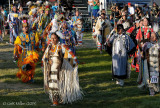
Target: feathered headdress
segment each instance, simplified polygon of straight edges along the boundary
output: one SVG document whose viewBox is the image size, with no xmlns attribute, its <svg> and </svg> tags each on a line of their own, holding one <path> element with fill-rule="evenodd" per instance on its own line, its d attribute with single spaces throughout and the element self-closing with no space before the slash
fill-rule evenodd
<svg viewBox="0 0 160 108">
<path fill-rule="evenodd" d="M 51 36 L 54 32 L 59 38 L 64 39 L 66 37 L 59 31 L 50 31 L 49 38 L 51 38 Z"/>
<path fill-rule="evenodd" d="M 24 14 L 18 18 L 22 21 L 22 26 L 24 27 L 28 26 L 28 22 L 29 16 L 25 14 Z"/>
<path fill-rule="evenodd" d="M 35 3 L 38 5 L 42 5 L 43 2 L 39 0 Z"/>
<path fill-rule="evenodd" d="M 45 10 L 50 10 L 51 8 L 51 3 L 47 1 L 45 3 L 44 1 Z"/>
<path fill-rule="evenodd" d="M 37 12 L 37 8 L 34 8 L 30 10 L 29 15 L 32 15 L 36 13 Z"/>
<path fill-rule="evenodd" d="M 29 1 L 25 4 L 29 7 L 33 4 L 31 3 L 33 2 Z"/>
</svg>

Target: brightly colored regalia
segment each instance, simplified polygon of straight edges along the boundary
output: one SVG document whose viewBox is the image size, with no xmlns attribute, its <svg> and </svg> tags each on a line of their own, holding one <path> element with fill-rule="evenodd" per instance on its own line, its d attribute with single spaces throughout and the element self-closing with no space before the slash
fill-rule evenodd
<svg viewBox="0 0 160 108">
<path fill-rule="evenodd" d="M 44 46 L 46 43 L 46 38 L 43 38 L 43 33 L 44 31 L 51 21 L 51 19 L 50 15 L 48 15 L 44 14 L 42 17 L 41 21 L 40 22 L 41 27 L 40 32 L 41 34 L 40 35 L 41 45 L 44 49 L 45 46 Z"/>
<path fill-rule="evenodd" d="M 74 30 L 76 33 L 77 37 L 77 41 L 79 45 L 82 45 L 83 31 L 83 30 L 82 26 L 83 28 L 82 19 L 80 16 L 74 16 L 72 19 Z"/>
<path fill-rule="evenodd" d="M 152 31 L 153 33 L 153 30 L 150 26 L 146 28 L 144 26 L 140 28 L 137 34 L 136 39 L 138 43 L 137 49 L 138 49 L 136 54 L 137 58 L 137 65 L 136 63 L 137 72 L 139 72 L 138 81 L 137 79 L 138 83 L 139 83 L 143 82 L 140 80 L 142 76 L 143 70 L 143 60 L 141 59 L 143 55 L 142 54 L 142 48 L 144 44 L 145 43 L 149 41 L 151 34 Z"/>
<path fill-rule="evenodd" d="M 145 44 L 143 48 L 144 60 L 144 69 L 143 82 L 148 86 L 150 91 L 150 95 L 154 95 L 156 93 L 154 92 L 159 92 L 159 80 L 160 64 L 160 44 L 156 42 L 149 42 L 145 43 Z"/>
<path fill-rule="evenodd" d="M 13 43 L 14 43 L 15 40 L 18 35 L 18 14 L 14 12 L 12 12 L 8 14 L 8 17 L 7 22 L 9 23 L 10 31 L 10 42 Z"/>
<path fill-rule="evenodd" d="M 68 46 L 73 52 L 75 55 L 75 46 L 76 40 L 74 36 L 72 35 L 74 35 L 72 31 L 72 30 L 67 29 L 63 29 L 63 27 L 61 31 L 64 37 L 65 38 L 61 38 L 60 40 L 61 44 L 64 44 Z"/>
<path fill-rule="evenodd" d="M 139 30 L 139 26 L 138 28 L 135 26 L 134 26 L 130 28 L 126 31 L 127 36 L 128 35 L 129 35 L 137 47 L 137 43 L 136 36 Z M 139 73 L 139 67 L 136 67 L 137 63 L 137 50 L 139 50 L 135 48 L 134 52 L 135 50 L 135 52 L 132 56 L 132 65 L 131 63 L 132 68 L 135 68 L 137 73 L 138 71 Z"/>
<path fill-rule="evenodd" d="M 109 34 L 111 30 L 111 26 L 109 20 L 105 19 L 103 19 L 100 17 L 99 16 L 95 26 L 95 33 L 93 34 L 97 35 L 97 43 L 96 41 L 97 45 L 97 48 L 102 51 L 103 47 L 104 49 L 104 44 L 106 40 L 106 38 Z"/>
<path fill-rule="evenodd" d="M 57 19 L 53 19 L 48 25 L 45 29 L 43 33 L 43 37 L 42 37 L 44 41 L 42 43 L 42 49 L 45 49 L 50 42 L 49 40 L 50 32 L 57 32 L 60 36 L 61 40 L 62 39 L 64 38 L 63 34 L 59 31 L 59 25 L 57 21 Z"/>
<path fill-rule="evenodd" d="M 18 61 L 17 64 L 19 68 L 18 72 L 16 76 L 24 82 L 26 83 L 27 82 L 33 82 L 34 75 L 35 73 L 35 69 L 36 63 L 38 60 L 39 55 L 38 54 L 35 50 L 37 48 L 38 38 L 32 33 L 24 34 L 26 33 L 21 33 L 19 37 L 18 35 L 17 37 L 14 44 L 15 45 L 14 52 L 15 59 L 19 60 Z"/>
<path fill-rule="evenodd" d="M 48 92 L 49 94 L 50 99 L 53 104 L 64 103 L 62 104 L 71 103 L 82 98 L 82 91 L 80 90 L 78 74 L 77 58 L 76 57 L 73 53 L 66 45 L 62 45 L 59 43 L 56 45 L 50 43 L 46 49 L 44 55 L 42 59 L 44 66 L 44 84 L 45 92 Z"/>
</svg>

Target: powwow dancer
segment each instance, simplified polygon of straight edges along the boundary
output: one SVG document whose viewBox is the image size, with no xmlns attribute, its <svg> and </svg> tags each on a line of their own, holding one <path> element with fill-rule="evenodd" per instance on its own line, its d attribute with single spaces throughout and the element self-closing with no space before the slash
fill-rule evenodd
<svg viewBox="0 0 160 108">
<path fill-rule="evenodd" d="M 42 29 L 44 30 L 48 25 L 51 21 L 51 17 L 50 13 L 51 7 L 48 3 L 49 2 L 45 3 L 45 12 L 42 17 L 41 21 L 42 25 Z"/>
<path fill-rule="evenodd" d="M 155 95 L 155 92 L 159 92 L 159 80 L 160 64 L 159 66 L 160 62 L 160 45 L 157 41 L 157 39 L 156 32 L 152 32 L 151 35 L 150 42 L 146 42 L 144 45 L 143 50 L 144 68 L 143 79 L 146 85 L 149 89 L 150 93 L 151 96 Z"/>
<path fill-rule="evenodd" d="M 135 25 L 127 30 L 126 33 L 128 35 L 129 35 L 137 47 L 137 43 L 136 36 L 138 32 L 140 27 L 139 28 L 139 24 L 140 20 L 136 20 L 135 23 Z M 132 68 L 135 68 L 137 73 L 138 71 L 139 73 L 139 68 L 135 65 L 137 65 L 137 50 L 135 47 L 135 54 L 132 55 L 132 65 L 131 63 Z"/>
<path fill-rule="evenodd" d="M 124 31 L 123 26 L 122 24 L 118 24 L 117 27 L 117 33 L 113 34 L 109 40 L 108 43 L 109 46 L 111 46 L 110 44 L 112 44 L 112 72 L 114 78 L 116 78 L 116 84 L 120 84 L 118 85 L 123 86 L 124 84 L 124 78 L 125 80 L 128 76 L 129 78 L 130 67 L 128 61 L 128 56 L 131 52 L 132 54 L 132 50 L 135 46 L 135 45 L 131 38 L 122 31 Z"/>
<path fill-rule="evenodd" d="M 64 39 L 60 39 L 61 44 L 65 44 L 66 45 L 71 49 L 74 54 L 75 54 L 75 48 L 76 40 L 72 31 L 69 27 L 69 24 L 65 21 L 64 20 L 61 26 L 61 31 L 64 36 Z"/>
<path fill-rule="evenodd" d="M 145 84 L 144 80 L 142 79 L 143 75 L 142 77 L 143 71 L 143 65 L 144 63 L 142 59 L 141 60 L 142 52 L 142 48 L 144 44 L 145 43 L 149 41 L 150 40 L 151 32 L 153 32 L 153 30 L 149 25 L 148 27 L 148 22 L 147 18 L 144 18 L 143 21 L 143 27 L 140 28 L 138 32 L 136 37 L 138 44 L 138 50 L 137 54 L 138 52 L 137 56 L 138 60 L 136 61 L 138 61 L 138 65 L 137 66 L 139 67 L 139 71 L 138 80 L 137 80 L 140 85 L 138 87 L 140 88 L 144 86 Z"/>
<path fill-rule="evenodd" d="M 27 22 L 28 18 L 28 17 L 29 16 L 25 15 L 20 18 L 22 21 L 22 25 L 23 29 L 22 27 L 23 32 L 22 32 L 19 37 L 18 35 L 17 37 L 14 44 L 15 48 L 14 46 L 14 56 L 15 60 L 18 60 L 17 65 L 18 63 L 19 70 L 16 76 L 24 82 L 26 83 L 27 82 L 34 82 L 33 77 L 34 79 L 35 69 L 36 64 L 35 64 L 38 60 L 39 55 L 38 54 L 35 50 L 38 46 L 37 46 L 39 41 L 37 36 L 36 38 L 35 35 L 31 32 L 29 32 L 28 26 L 29 26 Z"/>
<path fill-rule="evenodd" d="M 95 28 L 95 33 L 97 36 L 97 46 L 100 51 L 100 53 L 102 53 L 102 49 L 104 49 L 104 44 L 106 40 L 106 36 L 109 35 L 111 27 L 109 20 L 106 18 L 106 14 L 104 13 L 103 12 L 99 18 L 98 18 Z"/>
<path fill-rule="evenodd" d="M 51 33 L 51 39 L 50 43 L 46 49 L 44 55 L 42 59 L 43 60 L 44 68 L 44 86 L 45 92 L 48 92 L 52 103 L 54 107 L 60 103 L 66 104 L 64 103 L 71 103 L 77 100 L 82 98 L 82 91 L 80 90 L 78 74 L 77 58 L 76 57 L 70 49 L 65 45 L 61 45 L 59 42 L 59 38 L 57 34 L 58 33 Z"/>
<path fill-rule="evenodd" d="M 79 14 L 79 12 L 76 8 L 76 17 L 75 15 L 72 19 L 74 30 L 76 32 L 78 44 L 81 45 L 82 45 L 83 32 L 82 23 L 82 18 Z"/>
<path fill-rule="evenodd" d="M 45 4 L 45 12 L 42 17 L 40 23 L 39 24 L 41 33 L 40 31 L 41 35 L 40 33 L 40 48 L 41 46 L 43 50 L 46 46 L 45 47 L 46 42 L 46 38 L 43 38 L 43 33 L 46 28 L 51 21 L 50 9 L 50 5 L 48 3 L 47 1 Z"/>
<path fill-rule="evenodd" d="M 19 17 L 23 16 L 24 13 L 23 8 L 21 5 L 17 8 L 19 9 L 18 14 Z M 22 31 L 22 21 L 20 19 L 18 23 L 19 25 L 19 27 L 18 32 L 21 33 Z"/>
<path fill-rule="evenodd" d="M 35 4 L 30 4 L 32 5 L 28 7 L 30 8 L 29 15 L 29 21 L 28 21 L 30 26 L 29 29 L 33 31 L 31 32 L 36 32 L 38 28 L 38 22 L 37 13 L 37 9 Z"/>
<path fill-rule="evenodd" d="M 14 44 L 14 42 L 18 34 L 18 16 L 17 9 L 15 4 L 13 4 L 12 11 L 12 12 L 8 14 L 8 17 L 7 22 L 9 23 L 10 31 L 10 44 Z"/>
<path fill-rule="evenodd" d="M 58 31 L 60 32 L 56 32 L 60 35 L 61 35 L 61 38 L 64 38 L 63 34 L 58 30 L 60 30 L 59 25 L 60 21 L 63 19 L 63 15 L 58 15 L 56 19 L 55 17 L 48 25 L 45 29 L 43 33 L 43 40 L 44 40 L 46 41 L 43 41 L 42 46 L 42 51 L 45 51 L 46 46 L 49 44 L 49 37 L 48 37 L 50 33 L 50 32 L 54 32 Z"/>
</svg>

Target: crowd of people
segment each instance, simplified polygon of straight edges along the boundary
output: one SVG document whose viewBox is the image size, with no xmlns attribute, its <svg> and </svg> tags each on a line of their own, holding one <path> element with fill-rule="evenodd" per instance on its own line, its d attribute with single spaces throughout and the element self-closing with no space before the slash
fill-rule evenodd
<svg viewBox="0 0 160 108">
<path fill-rule="evenodd" d="M 83 30 L 82 29 L 82 20 L 79 14 L 79 10 L 77 8 L 74 15 L 70 15 L 66 12 L 61 4 L 56 2 L 53 4 L 47 1 L 45 2 L 40 1 L 34 2 L 30 1 L 25 4 L 28 6 L 28 11 L 27 13 L 23 11 L 23 7 L 21 5 L 17 6 L 17 4 L 12 4 L 11 11 L 6 17 L 8 19 L 4 19 L 4 14 L 1 14 L 1 22 L 7 22 L 9 26 L 10 33 L 9 44 L 14 45 L 14 62 L 17 63 L 19 69 L 16 75 L 22 82 L 27 83 L 34 83 L 34 79 L 36 64 L 40 58 L 42 57 L 38 55 L 43 55 L 42 60 L 42 64 L 44 79 L 44 88 L 45 92 L 49 94 L 49 97 L 54 107 L 60 103 L 71 103 L 82 98 L 82 91 L 79 86 L 78 69 L 78 61 L 76 55 L 76 50 L 75 46 L 82 45 Z M 4 24 L 0 24 L 1 28 Z M 1 36 L 1 42 L 3 39 Z M 2 7 L 1 10 L 2 12 Z"/>
<path fill-rule="evenodd" d="M 107 51 L 112 57 L 112 71 L 113 79 L 115 79 L 117 84 L 121 86 L 125 85 L 124 84 L 124 79 L 130 78 L 131 67 L 135 69 L 137 73 L 138 72 L 139 72 L 138 76 L 137 81 L 139 85 L 137 86 L 140 88 L 148 87 L 150 92 L 151 97 L 152 96 L 157 92 L 159 92 L 159 76 L 160 68 L 159 64 L 160 64 L 159 58 L 160 52 L 160 41 L 158 33 L 159 29 L 160 10 L 158 5 L 154 2 L 152 8 L 150 8 L 146 3 L 143 7 L 138 4 L 134 4 L 136 5 L 134 6 L 130 3 L 125 4 L 124 6 L 120 6 L 116 4 L 114 4 L 111 8 L 111 12 L 110 16 L 107 15 L 105 9 L 103 9 L 99 11 L 100 15 L 95 20 L 93 26 L 93 37 L 96 41 L 97 45 L 97 49 L 99 49 L 101 54 L 103 49 Z M 132 61 L 130 65 L 129 61 L 130 57 Z M 119 8 L 122 7 L 124 8 Z"/>
<path fill-rule="evenodd" d="M 22 5 L 18 6 L 19 11 L 18 12 L 16 4 L 13 4 L 11 12 L 7 15 L 7 13 L 1 8 L 2 13 L 0 17 L 1 21 L 0 27 L 3 27 L 5 21 L 9 24 L 10 34 L 10 39 L 9 43 L 14 46 L 14 60 L 18 65 L 19 69 L 17 73 L 17 77 L 25 83 L 33 83 L 36 65 L 40 57 L 39 54 L 43 54 L 42 60 L 42 64 L 44 79 L 44 88 L 45 92 L 49 94 L 49 97 L 54 106 L 60 103 L 71 103 L 82 98 L 83 93 L 81 89 L 79 84 L 78 71 L 78 61 L 76 55 L 76 45 L 82 45 L 83 31 L 83 26 L 82 18 L 79 13 L 78 9 L 75 10 L 75 16 L 71 11 L 65 12 L 63 7 L 58 1 L 53 4 L 49 2 L 44 2 L 40 1 L 34 2 L 29 1 L 26 5 L 28 8 L 28 14 L 24 13 Z M 159 92 L 160 53 L 159 34 L 158 36 L 159 26 L 160 10 L 157 4 L 153 2 L 153 6 L 154 7 L 150 8 L 146 5 L 142 6 L 142 7 L 137 4 L 133 7 L 131 3 L 125 4 L 121 10 L 119 5 L 114 4 L 111 8 L 111 14 L 109 17 L 107 14 L 106 9 L 99 10 L 99 6 L 100 4 L 99 0 L 88 0 L 89 7 L 88 7 L 90 13 L 93 8 L 93 13 L 88 14 L 93 14 L 94 18 L 93 28 L 93 37 L 96 41 L 97 45 L 97 49 L 99 49 L 101 54 L 103 49 L 109 53 L 112 57 L 112 71 L 113 79 L 115 79 L 117 84 L 124 87 L 124 79 L 130 78 L 131 68 L 135 68 L 136 72 L 139 72 L 137 80 L 139 88 L 148 87 L 150 92 L 151 97 L 157 92 Z M 0 38 L 3 42 L 2 31 L 0 31 Z M 129 61 L 130 57 L 132 59 L 132 63 L 130 65 Z"/>
</svg>

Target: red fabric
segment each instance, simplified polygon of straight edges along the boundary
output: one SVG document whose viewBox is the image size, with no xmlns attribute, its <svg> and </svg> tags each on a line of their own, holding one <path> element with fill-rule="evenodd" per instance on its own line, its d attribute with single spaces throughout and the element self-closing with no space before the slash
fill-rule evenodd
<svg viewBox="0 0 160 108">
<path fill-rule="evenodd" d="M 140 28 L 137 34 L 136 39 L 140 41 L 141 41 L 142 37 L 142 33 L 141 28 Z M 143 31 L 144 29 L 144 36 L 146 36 L 146 35 L 148 28 L 142 28 Z M 149 39 L 150 37 L 150 32 L 149 34 L 148 32 L 147 37 L 144 37 L 145 39 Z M 149 28 L 150 31 L 153 32 L 153 29 L 151 28 Z"/>
<path fill-rule="evenodd" d="M 127 33 L 131 34 L 135 28 L 135 26 L 131 27 L 131 28 L 127 30 Z"/>
<path fill-rule="evenodd" d="M 46 9 L 51 7 L 48 5 L 47 4 Z"/>
</svg>

